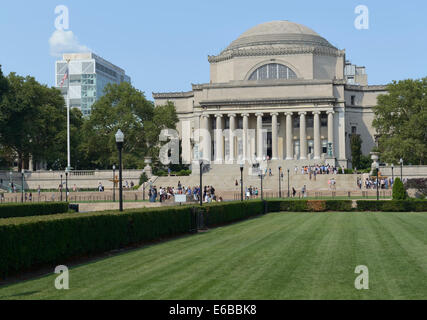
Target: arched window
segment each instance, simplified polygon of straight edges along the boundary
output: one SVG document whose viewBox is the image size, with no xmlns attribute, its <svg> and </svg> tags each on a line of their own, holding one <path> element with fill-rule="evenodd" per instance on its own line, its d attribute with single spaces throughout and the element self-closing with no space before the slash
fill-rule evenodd
<svg viewBox="0 0 427 320">
<path fill-rule="evenodd" d="M 260 67 L 252 73 L 250 77 L 249 76 L 249 80 L 257 80 L 280 79 L 296 79 L 297 77 L 296 73 L 285 65 L 273 63 L 274 64 L 267 64 Z"/>
</svg>

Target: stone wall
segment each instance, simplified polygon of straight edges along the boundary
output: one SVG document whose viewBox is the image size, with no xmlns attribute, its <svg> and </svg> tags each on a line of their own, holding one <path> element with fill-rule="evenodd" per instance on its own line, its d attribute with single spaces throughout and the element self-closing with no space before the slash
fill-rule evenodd
<svg viewBox="0 0 427 320">
<path fill-rule="evenodd" d="M 99 170 L 89 171 L 72 171 L 68 177 L 68 186 L 71 190 L 75 184 L 77 188 L 83 189 L 92 188 L 97 188 L 100 182 L 106 189 L 113 189 L 113 170 Z M 40 189 L 57 189 L 61 183 L 61 174 L 64 187 L 66 178 L 65 172 L 61 171 L 38 171 L 34 172 L 26 172 L 24 175 L 24 188 L 36 190 L 40 184 Z M 22 174 L 18 172 L 13 172 L 11 176 L 9 171 L 0 171 L 0 177 L 3 187 L 8 186 L 11 180 L 20 190 L 22 183 Z M 143 170 L 123 170 L 123 183 L 124 187 L 127 180 L 129 187 L 132 181 L 137 186 Z M 116 180 L 118 180 L 119 172 L 117 169 L 115 172 Z"/>
</svg>

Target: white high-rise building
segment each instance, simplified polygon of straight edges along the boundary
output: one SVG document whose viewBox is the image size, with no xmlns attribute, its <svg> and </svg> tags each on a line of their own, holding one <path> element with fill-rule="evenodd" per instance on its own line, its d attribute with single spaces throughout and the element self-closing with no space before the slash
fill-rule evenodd
<svg viewBox="0 0 427 320">
<path fill-rule="evenodd" d="M 59 88 L 64 96 L 67 104 L 68 102 L 71 108 L 79 108 L 84 116 L 90 115 L 92 106 L 104 93 L 105 86 L 109 83 L 131 82 L 130 77 L 126 75 L 124 70 L 92 53 L 70 53 L 64 54 L 62 60 L 56 61 L 55 66 L 55 86 Z M 69 69 L 68 77 L 64 80 L 68 67 Z"/>
</svg>

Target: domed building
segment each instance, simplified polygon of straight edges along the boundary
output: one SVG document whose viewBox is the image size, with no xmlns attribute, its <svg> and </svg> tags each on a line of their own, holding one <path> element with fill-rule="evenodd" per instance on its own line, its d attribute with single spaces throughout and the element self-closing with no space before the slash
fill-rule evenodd
<svg viewBox="0 0 427 320">
<path fill-rule="evenodd" d="M 350 134 L 360 134 L 363 141 L 362 150 L 367 155 L 375 144 L 375 132 L 372 126 L 373 115 L 372 107 L 376 105 L 378 95 L 386 93 L 384 86 L 368 86 L 365 68 L 353 65 L 346 61 L 346 54 L 308 27 L 288 21 L 274 21 L 258 25 L 245 32 L 218 55 L 208 57 L 210 65 L 210 83 L 192 85 L 192 92 L 153 93 L 156 105 L 162 105 L 170 101 L 175 104 L 179 118 L 178 130 L 182 141 L 182 159 L 186 163 L 202 159 L 218 164 L 229 163 L 240 164 L 243 160 L 253 163 L 270 160 L 285 168 L 304 165 L 328 163 L 346 168 L 351 166 Z"/>
</svg>

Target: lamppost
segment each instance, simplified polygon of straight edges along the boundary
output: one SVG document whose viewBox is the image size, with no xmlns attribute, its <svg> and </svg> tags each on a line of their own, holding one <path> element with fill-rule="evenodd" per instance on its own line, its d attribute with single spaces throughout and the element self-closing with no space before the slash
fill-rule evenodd
<svg viewBox="0 0 427 320">
<path fill-rule="evenodd" d="M 282 167 L 280 166 L 278 167 L 279 173 L 279 198 L 281 198 L 281 177 Z"/>
<path fill-rule="evenodd" d="M 244 164 L 242 164 L 244 163 L 240 164 L 241 180 L 240 182 L 241 184 L 241 201 L 243 201 L 243 196 L 244 198 L 243 191 L 243 178 Z"/>
<path fill-rule="evenodd" d="M 199 196 L 200 206 L 204 205 L 203 204 L 203 202 L 202 195 L 203 197 L 202 190 L 203 186 L 202 182 L 203 168 L 203 160 L 199 160 L 200 170 L 200 181 Z"/>
<path fill-rule="evenodd" d="M 394 165 L 392 162 L 391 166 L 392 172 L 392 183 L 394 183 Z"/>
<path fill-rule="evenodd" d="M 124 141 L 124 136 L 123 132 L 119 129 L 116 134 L 115 137 L 117 146 L 119 153 L 119 209 L 121 213 L 123 210 L 123 197 L 122 178 L 122 152 Z"/>
<path fill-rule="evenodd" d="M 69 170 L 70 170 L 68 166 L 65 171 L 66 179 L 66 202 L 68 202 L 68 178 Z"/>
<path fill-rule="evenodd" d="M 288 177 L 288 198 L 290 198 L 290 180 L 289 182 L 290 176 L 290 169 L 287 169 Z"/>
<path fill-rule="evenodd" d="M 115 202 L 115 173 L 116 167 L 117 166 L 113 165 L 113 202 Z"/>
<path fill-rule="evenodd" d="M 261 171 L 259 174 L 259 176 L 261 180 L 261 200 L 263 200 L 263 175 Z"/>
<path fill-rule="evenodd" d="M 60 174 L 60 178 L 61 182 L 60 187 L 60 200 L 62 203 L 63 197 L 63 176 L 64 175 Z"/>
<path fill-rule="evenodd" d="M 24 172 L 25 172 L 23 168 L 21 172 L 22 176 L 22 180 L 21 191 L 21 201 L 23 204 L 24 200 Z"/>
<path fill-rule="evenodd" d="M 376 163 L 376 168 L 377 170 L 376 175 L 376 179 L 377 195 L 377 201 L 379 201 L 379 163 Z"/>
<path fill-rule="evenodd" d="M 400 161 L 401 169 L 401 180 L 403 183 L 403 160 L 401 157 Z"/>
</svg>

